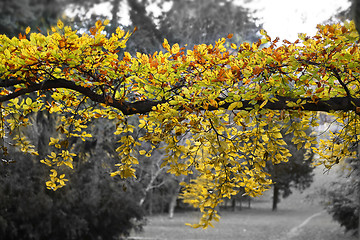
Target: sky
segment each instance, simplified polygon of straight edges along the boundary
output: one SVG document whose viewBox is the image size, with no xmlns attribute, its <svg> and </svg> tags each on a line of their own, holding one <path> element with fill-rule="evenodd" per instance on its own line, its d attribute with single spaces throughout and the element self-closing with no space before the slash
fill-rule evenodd
<svg viewBox="0 0 360 240">
<path fill-rule="evenodd" d="M 278 37 L 283 40 L 295 41 L 299 33 L 306 33 L 310 36 L 316 34 L 316 26 L 328 20 L 338 12 L 350 8 L 350 0 L 236 0 L 238 5 L 239 4 L 249 9 L 259 21 L 258 23 L 262 23 L 264 28 L 272 38 Z M 109 3 L 104 3 L 93 8 L 93 12 L 100 13 L 111 16 L 109 11 L 110 7 Z M 127 6 L 123 2 L 121 9 L 122 24 L 126 25 L 129 20 L 127 13 Z M 156 15 L 156 9 L 155 5 L 152 8 Z M 164 7 L 169 9 L 171 5 Z"/>
<path fill-rule="evenodd" d="M 244 0 L 238 0 L 238 3 L 250 9 L 250 11 L 254 11 L 255 17 L 259 18 L 259 21 L 263 23 L 263 27 L 272 38 L 278 37 L 283 40 L 286 39 L 290 41 L 294 41 L 297 39 L 298 33 L 306 33 L 310 36 L 316 34 L 316 25 L 324 22 L 328 20 L 340 10 L 347 10 L 351 5 L 349 0 L 250 0 L 252 1 Z"/>
</svg>

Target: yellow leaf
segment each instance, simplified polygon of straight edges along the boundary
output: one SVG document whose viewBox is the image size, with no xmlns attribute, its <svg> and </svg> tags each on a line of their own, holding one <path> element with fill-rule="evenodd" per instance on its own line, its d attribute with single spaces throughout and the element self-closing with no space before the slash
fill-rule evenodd
<svg viewBox="0 0 360 240">
<path fill-rule="evenodd" d="M 282 138 L 282 136 L 281 132 L 275 132 L 274 134 L 273 132 L 273 137 L 276 138 Z"/>
<path fill-rule="evenodd" d="M 186 223 L 185 225 L 189 226 L 193 228 L 199 228 L 203 226 L 199 224 L 194 224 Z"/>
<path fill-rule="evenodd" d="M 4 53 L 7 59 L 11 59 L 11 55 L 9 50 L 7 49 L 5 49 Z"/>
<path fill-rule="evenodd" d="M 32 99 L 31 98 L 27 98 L 26 100 L 26 104 L 29 105 L 33 104 L 32 103 Z"/>
<path fill-rule="evenodd" d="M 139 153 L 141 155 L 145 155 L 146 153 L 146 151 L 144 150 L 140 150 Z"/>
<path fill-rule="evenodd" d="M 170 46 L 167 39 L 165 38 L 163 43 L 162 46 L 168 51 L 170 51 Z"/>
<path fill-rule="evenodd" d="M 114 177 L 120 174 L 120 171 L 115 171 L 117 172 L 113 172 L 109 175 L 112 177 Z"/>
<path fill-rule="evenodd" d="M 264 36 L 268 34 L 267 33 L 264 29 L 261 29 L 260 32 L 260 34 Z"/>
<path fill-rule="evenodd" d="M 62 29 L 64 26 L 63 22 L 60 20 L 58 20 L 57 25 L 59 29 Z"/>
<path fill-rule="evenodd" d="M 49 177 L 56 177 L 57 175 L 57 171 L 53 169 L 49 170 L 53 173 L 49 175 L 51 176 Z"/>
<path fill-rule="evenodd" d="M 73 166 L 72 162 L 66 161 L 63 163 L 70 168 L 73 169 Z"/>
<path fill-rule="evenodd" d="M 303 144 L 301 142 L 297 144 L 297 150 L 300 150 L 303 146 Z"/>
<path fill-rule="evenodd" d="M 262 138 L 264 142 L 267 142 L 269 139 L 267 135 L 265 134 L 261 136 L 263 137 Z"/>
<path fill-rule="evenodd" d="M 50 161 L 47 159 L 43 160 L 40 160 L 40 162 L 49 166 L 51 166 L 52 165 Z"/>
<path fill-rule="evenodd" d="M 238 103 L 237 102 L 233 102 L 235 103 L 232 103 L 229 105 L 228 110 L 232 111 L 233 110 L 237 107 Z"/>
<path fill-rule="evenodd" d="M 105 26 L 109 24 L 110 22 L 109 18 L 108 20 L 107 18 L 105 21 L 104 19 L 103 25 L 105 25 Z"/>
<path fill-rule="evenodd" d="M 178 53 L 180 49 L 179 44 L 177 44 L 177 43 L 173 45 L 171 50 L 172 54 L 177 54 Z"/>
<path fill-rule="evenodd" d="M 29 26 L 28 26 L 25 31 L 26 34 L 30 34 L 29 33 L 31 29 Z"/>
<path fill-rule="evenodd" d="M 260 106 L 260 108 L 262 108 L 267 104 L 268 100 L 267 100 L 263 101 L 263 102 Z"/>
<path fill-rule="evenodd" d="M 124 52 L 124 61 L 130 61 L 132 57 L 130 53 L 128 52 Z"/>
<path fill-rule="evenodd" d="M 263 38 L 261 40 L 261 44 L 264 44 L 269 42 L 267 39 Z"/>
</svg>

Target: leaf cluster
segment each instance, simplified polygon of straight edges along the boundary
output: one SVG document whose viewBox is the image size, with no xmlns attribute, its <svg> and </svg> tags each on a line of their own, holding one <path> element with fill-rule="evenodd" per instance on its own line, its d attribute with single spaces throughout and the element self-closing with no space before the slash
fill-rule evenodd
<svg viewBox="0 0 360 240">
<path fill-rule="evenodd" d="M 87 130 L 92 119 L 103 118 L 113 120 L 116 126 L 115 135 L 119 135 L 116 150 L 121 161 L 116 164 L 117 170 L 110 175 L 125 178 L 136 176 L 134 165 L 138 164 L 138 154 L 150 156 L 161 143 L 166 154 L 161 166 L 167 168 L 169 173 L 177 175 L 190 175 L 192 180 L 184 184 L 183 200 L 199 208 L 204 214 L 199 226 L 207 227 L 211 220 L 218 220 L 215 207 L 225 197 L 235 196 L 242 187 L 246 195 L 258 196 L 273 184 L 265 170 L 266 162 L 278 163 L 286 162 L 291 155 L 281 133 L 293 134 L 292 141 L 299 148 L 312 149 L 328 167 L 354 154 L 351 148 L 358 140 L 360 101 L 359 60 L 358 35 L 352 22 L 334 25 L 318 26 L 318 32 L 313 38 L 300 33 L 299 40 L 292 43 L 286 40 L 273 39 L 264 31 L 260 31 L 263 37 L 254 43 L 232 44 L 228 50 L 225 37 L 212 44 L 199 44 L 188 50 L 178 44 L 170 45 L 166 38 L 161 46 L 165 49 L 150 55 L 136 52 L 135 57 L 128 52 L 121 53 L 131 35 L 118 28 L 111 36 L 107 37 L 104 30 L 109 21 L 98 21 L 89 33 L 79 34 L 59 21 L 46 36 L 27 29 L 24 35 L 10 39 L 4 35 L 0 35 L 0 84 L 1 120 L 0 137 L 14 142 L 25 152 L 36 154 L 35 148 L 18 130 L 27 126 L 29 114 L 38 111 L 47 111 L 60 117 L 57 129 L 60 136 L 50 139 L 50 146 L 55 149 L 41 161 L 53 168 L 47 186 L 55 190 L 65 185 L 66 178 L 55 169 L 63 165 L 70 167 L 76 154 L 68 143 L 70 138 L 86 139 L 92 136 Z M 327 112 L 334 116 L 341 130 L 333 133 L 330 139 L 317 142 L 317 136 L 306 133 L 309 128 L 319 126 L 318 111 Z M 139 124 L 128 123 L 128 115 L 139 115 Z M 151 149 L 138 150 L 142 142 L 150 142 Z M 136 137 L 132 134 L 137 127 L 142 129 Z M 29 93 L 37 93 L 35 98 L 28 98 Z M 3 140 L 3 150 L 7 146 Z"/>
</svg>

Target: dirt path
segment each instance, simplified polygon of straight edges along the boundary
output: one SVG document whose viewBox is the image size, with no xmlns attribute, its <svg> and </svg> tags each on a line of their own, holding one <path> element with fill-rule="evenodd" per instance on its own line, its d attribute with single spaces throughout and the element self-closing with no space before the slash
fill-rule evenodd
<svg viewBox="0 0 360 240">
<path fill-rule="evenodd" d="M 301 233 L 302 228 L 306 225 L 313 219 L 327 212 L 325 210 L 314 214 L 307 218 L 300 224 L 297 226 L 292 228 L 286 235 L 286 236 L 281 239 L 282 240 L 288 240 L 293 238 L 297 236 Z"/>
</svg>

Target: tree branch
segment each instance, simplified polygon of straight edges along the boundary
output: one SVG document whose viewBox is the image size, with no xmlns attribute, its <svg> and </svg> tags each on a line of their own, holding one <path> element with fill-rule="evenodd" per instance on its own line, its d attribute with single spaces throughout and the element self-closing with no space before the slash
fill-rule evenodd
<svg viewBox="0 0 360 240">
<path fill-rule="evenodd" d="M 146 101 L 148 100 L 133 102 L 133 103 L 121 101 L 113 99 L 112 98 L 110 102 L 105 96 L 97 94 L 90 89 L 89 88 L 78 85 L 73 82 L 62 79 L 56 79 L 52 80 L 47 80 L 41 83 L 33 83 L 28 86 L 27 87 L 3 96 L 0 96 L 0 103 L 19 97 L 19 96 L 38 91 L 54 89 L 59 88 L 64 88 L 73 90 L 82 94 L 88 97 L 93 101 L 98 103 L 102 103 L 120 110 L 125 115 L 142 114 L 147 113 L 151 111 L 152 107 L 165 102 L 166 101 Z"/>
<path fill-rule="evenodd" d="M 339 82 L 340 84 L 344 89 L 346 93 L 349 98 L 352 98 L 351 94 L 348 88 L 345 83 L 341 80 L 341 76 L 339 74 L 337 69 L 335 68 L 331 70 L 336 78 Z"/>
<path fill-rule="evenodd" d="M 141 101 L 129 102 L 121 101 L 113 99 L 110 100 L 105 96 L 97 94 L 90 89 L 76 84 L 76 83 L 62 79 L 57 79 L 53 80 L 48 80 L 41 83 L 32 83 L 27 87 L 3 96 L 0 96 L 0 103 L 7 101 L 28 93 L 45 90 L 48 90 L 56 88 L 64 88 L 73 90 L 80 93 L 89 98 L 93 101 L 98 103 L 102 103 L 120 110 L 124 115 L 145 114 L 151 111 L 154 106 L 167 102 L 167 100 L 157 101 L 145 100 Z M 325 112 L 336 111 L 348 111 L 353 110 L 355 111 L 357 106 L 360 106 L 360 99 L 356 98 L 351 98 L 347 97 L 336 97 L 325 100 L 319 99 L 315 101 L 310 98 L 300 98 L 303 103 L 305 100 L 305 104 L 301 105 L 301 109 L 307 111 L 321 111 Z M 278 101 L 273 102 L 269 101 L 262 107 L 264 108 L 272 110 L 293 110 L 298 108 L 286 106 L 288 102 L 297 102 L 299 98 L 294 98 L 277 96 Z M 234 110 L 248 110 L 253 109 L 255 104 L 261 105 L 264 101 L 257 101 L 257 102 L 246 100 L 242 100 L 242 107 Z M 218 107 L 210 106 L 197 108 L 200 110 L 216 110 L 222 108 L 226 109 L 230 106 L 231 102 L 227 103 L 219 104 Z M 224 98 L 218 98 L 215 100 L 219 103 L 225 100 Z M 182 108 L 178 108 L 180 111 Z"/>
<path fill-rule="evenodd" d="M 3 79 L 1 80 L 0 81 L 0 87 L 9 87 L 14 86 L 18 84 L 24 83 L 24 81 L 16 79 Z"/>
<path fill-rule="evenodd" d="M 301 102 L 306 102 L 305 104 L 301 105 L 301 109 L 305 111 L 315 111 L 319 112 L 320 111 L 324 112 L 337 111 L 345 111 L 356 110 L 356 106 L 360 106 L 360 99 L 351 98 L 353 99 L 351 100 L 347 97 L 337 97 L 331 98 L 327 100 L 323 100 L 319 99 L 315 101 L 310 98 L 293 98 L 288 97 L 276 96 L 279 101 L 272 102 L 268 101 L 262 108 L 273 110 L 292 110 L 300 108 L 298 107 L 291 107 L 287 106 L 287 102 L 296 102 L 301 99 Z M 243 106 L 235 110 L 246 110 L 253 109 L 255 104 L 261 105 L 264 101 L 257 101 L 254 105 L 253 101 L 242 101 Z M 228 108 L 231 102 L 219 106 L 218 108 Z M 213 110 L 218 109 L 213 107 L 209 107 L 209 110 Z M 350 103 L 353 102 L 354 104 Z"/>
</svg>

